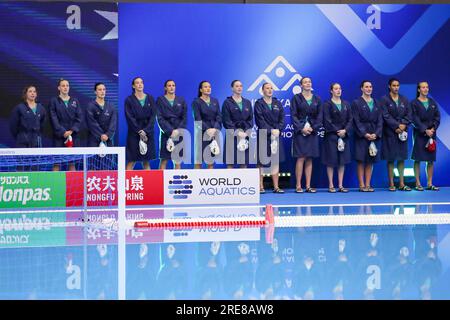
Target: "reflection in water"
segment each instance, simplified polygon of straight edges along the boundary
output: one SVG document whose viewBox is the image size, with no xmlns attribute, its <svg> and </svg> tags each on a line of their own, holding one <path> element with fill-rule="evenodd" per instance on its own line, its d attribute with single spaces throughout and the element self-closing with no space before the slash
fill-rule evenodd
<svg viewBox="0 0 450 320">
<path fill-rule="evenodd" d="M 198 269 L 195 281 L 195 294 L 193 298 L 205 300 L 216 299 L 221 299 L 225 297 L 223 289 L 222 279 L 224 278 L 224 267 L 220 259 L 219 254 L 223 251 L 221 242 L 212 242 L 210 243 L 200 243 L 198 250 Z"/>
<path fill-rule="evenodd" d="M 163 244 L 161 252 L 163 262 L 158 277 L 158 285 L 149 296 L 167 299 L 181 298 L 198 299 L 424 299 L 433 298 L 436 285 L 441 281 L 442 269 L 438 254 L 436 240 L 436 226 L 404 227 L 348 228 L 344 230 L 337 228 L 291 228 L 276 230 L 272 243 L 249 241 L 213 242 L 187 244 L 184 248 L 188 254 L 184 257 L 192 262 L 188 267 L 188 262 L 177 257 L 177 244 Z M 448 289 L 435 298 L 450 297 L 450 290 Z"/>
<path fill-rule="evenodd" d="M 127 273 L 129 276 L 127 280 L 127 294 L 129 299 L 155 299 L 154 289 L 156 285 L 156 277 L 159 266 L 159 245 L 155 244 L 140 243 L 142 244 L 130 245 L 127 246 L 127 253 L 129 256 L 127 260 Z"/>
<path fill-rule="evenodd" d="M 157 276 L 157 283 L 154 292 L 157 299 L 168 299 L 172 300 L 179 299 L 185 299 L 187 292 L 186 290 L 189 279 L 189 272 L 186 272 L 186 261 L 185 261 L 182 249 L 183 244 L 170 244 L 161 246 L 161 252 L 162 264 Z"/>
<path fill-rule="evenodd" d="M 416 286 L 418 286 L 420 298 L 426 300 L 432 299 L 434 294 L 437 294 L 436 286 L 438 283 L 439 277 L 442 271 L 442 266 L 438 254 L 437 237 L 436 228 L 430 227 L 429 228 L 417 226 L 414 230 L 414 235 L 416 242 L 416 254 L 415 275 Z"/>
<path fill-rule="evenodd" d="M 224 272 L 224 278 L 223 278 L 225 293 L 227 298 L 236 299 L 249 299 L 253 288 L 253 267 L 250 252 L 251 250 L 249 242 L 226 242 L 226 252 L 227 259 Z"/>
<path fill-rule="evenodd" d="M 450 225 L 331 227 L 251 228 L 217 228 L 162 230 L 136 230 L 130 233 L 126 250 L 126 295 L 128 299 L 392 299 L 450 299 L 449 277 L 450 279 L 449 261 L 441 261 L 440 253 L 449 251 L 448 242 L 443 240 L 450 232 Z M 28 234 L 28 248 L 3 243 L 0 252 L 0 299 L 116 299 L 118 294 L 118 251 L 114 238 L 88 238 L 91 233 L 68 228 L 63 233 L 45 229 Z M 399 215 L 440 213 L 449 208 L 410 206 L 373 207 L 367 206 L 349 208 L 341 206 L 313 208 L 309 207 L 275 208 L 275 213 L 280 216 L 339 215 L 367 215 L 386 214 Z M 2 236 L 13 236 L 23 231 L 4 228 Z M 191 212 L 185 211 L 181 217 L 188 219 Z M 238 212 L 228 211 L 229 216 L 239 216 Z M 198 217 L 205 214 L 197 210 L 193 216 Z M 247 209 L 246 215 L 256 213 Z M 107 234 L 99 231 L 97 235 Z M 165 215 L 174 213 L 160 212 Z"/>
<path fill-rule="evenodd" d="M 107 299 L 116 299 L 114 295 L 117 291 L 117 281 L 110 281 L 117 278 L 117 255 L 114 251 L 115 245 L 112 249 L 109 245 L 103 244 L 97 244 L 99 245 L 87 247 L 88 255 L 92 258 L 87 260 L 87 299 L 94 299 L 102 300 Z"/>
</svg>

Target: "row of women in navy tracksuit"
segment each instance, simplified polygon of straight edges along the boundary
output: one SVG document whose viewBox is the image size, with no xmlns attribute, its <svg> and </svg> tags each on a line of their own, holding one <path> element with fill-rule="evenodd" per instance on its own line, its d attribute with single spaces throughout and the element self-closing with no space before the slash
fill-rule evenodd
<svg viewBox="0 0 450 320">
<path fill-rule="evenodd" d="M 306 77 L 301 80 L 302 93 L 294 96 L 291 103 L 291 115 L 294 131 L 292 150 L 293 155 L 296 159 L 296 192 L 317 192 L 311 187 L 312 159 L 321 155 L 322 163 L 326 164 L 330 192 L 348 192 L 343 186 L 344 167 L 352 160 L 348 143 L 350 130 L 355 130 L 355 148 L 354 157 L 358 164 L 358 177 L 361 191 L 368 192 L 374 191 L 370 185 L 373 163 L 382 158 L 388 162 L 390 190 L 395 191 L 393 176 L 394 163 L 396 160 L 400 175 L 399 190 L 411 190 L 404 183 L 403 175 L 404 161 L 408 158 L 407 141 L 400 140 L 400 133 L 408 131 L 408 126 L 412 124 L 414 128 L 414 146 L 412 156 L 415 161 L 416 189 L 423 190 L 419 178 L 420 161 L 427 161 L 427 187 L 432 190 L 438 190 L 432 185 L 433 163 L 436 158 L 436 153 L 427 151 L 426 146 L 430 138 L 435 139 L 440 117 L 436 102 L 428 96 L 428 85 L 425 81 L 418 84 L 417 98 L 410 104 L 404 96 L 398 94 L 400 83 L 395 79 L 389 80 L 389 94 L 378 101 L 372 98 L 372 85 L 368 80 L 361 84 L 362 95 L 351 104 L 341 99 L 341 86 L 336 83 L 331 86 L 331 99 L 324 102 L 316 95 L 312 94 L 311 78 Z M 202 122 L 201 134 L 215 138 L 222 126 L 226 129 L 239 130 L 237 136 L 231 137 L 234 156 L 228 154 L 226 146 L 224 152 L 224 161 L 231 167 L 236 164 L 239 156 L 243 156 L 242 168 L 249 164 L 249 148 L 242 152 L 236 152 L 238 141 L 248 137 L 248 131 L 253 127 L 253 114 L 258 128 L 267 130 L 267 136 L 263 139 L 266 146 L 270 144 L 273 136 L 278 137 L 285 124 L 283 108 L 280 101 L 272 96 L 273 92 L 272 86 L 267 83 L 262 86 L 263 98 L 256 101 L 253 111 L 250 101 L 242 97 L 242 83 L 236 80 L 232 82 L 232 95 L 225 100 L 221 112 L 218 100 L 211 96 L 211 84 L 205 80 L 201 82 L 198 89 L 198 97 L 192 104 L 194 119 Z M 187 105 L 183 98 L 175 96 L 175 82 L 170 80 L 165 83 L 165 95 L 158 98 L 155 107 L 161 131 L 160 156 L 163 168 L 172 155 L 165 149 L 165 144 L 170 137 L 175 138 L 186 125 Z M 133 79 L 134 94 L 128 98 L 125 105 L 128 123 L 133 123 L 137 117 L 144 119 L 153 119 L 151 104 L 155 102 L 152 97 L 144 93 L 142 78 Z M 154 145 L 149 148 L 150 152 L 143 156 L 139 154 L 137 146 L 141 130 L 145 131 L 145 136 L 152 136 L 152 130 L 145 128 L 146 124 L 150 124 L 149 128 L 153 127 L 152 122 L 144 122 L 139 126 L 129 126 L 127 149 L 129 159 L 136 161 L 148 160 L 156 158 Z M 208 153 L 209 141 L 203 141 L 196 148 L 196 157 L 205 162 L 212 168 L 212 162 L 205 161 L 204 155 Z M 275 192 L 283 192 L 278 186 L 278 166 L 271 166 Z M 333 175 L 334 167 L 338 167 L 338 189 L 334 188 Z M 324 127 L 324 140 L 319 151 L 319 134 Z M 283 158 L 282 143 L 277 145 L 281 162 Z M 303 171 L 305 175 L 305 191 L 301 185 Z M 338 140 L 342 140 L 343 150 L 338 151 Z M 272 148 L 266 148 L 269 156 Z M 260 138 L 257 146 L 263 145 Z M 261 191 L 264 192 L 261 178 Z"/>
<path fill-rule="evenodd" d="M 330 88 L 332 98 L 324 102 L 311 92 L 312 84 L 310 78 L 306 77 L 301 80 L 302 93 L 294 96 L 291 105 L 291 114 L 294 131 L 293 144 L 293 155 L 296 159 L 296 192 L 303 192 L 301 185 L 303 172 L 305 173 L 307 193 L 317 191 L 310 186 L 312 167 L 312 159 L 320 155 L 322 163 L 326 165 L 329 184 L 329 192 L 349 192 L 343 185 L 345 165 L 352 161 L 348 143 L 350 130 L 354 129 L 354 158 L 358 164 L 357 169 L 360 191 L 367 192 L 375 191 L 370 185 L 373 164 L 381 159 L 388 161 L 389 191 L 395 191 L 393 172 L 395 160 L 399 171 L 399 190 L 406 191 L 412 190 L 404 184 L 404 162 L 408 157 L 408 149 L 407 134 L 409 125 L 413 125 L 414 141 L 412 156 L 416 180 L 416 190 L 423 191 L 420 181 L 420 161 L 427 161 L 427 190 L 439 190 L 432 184 L 433 168 L 437 153 L 431 148 L 426 148 L 431 138 L 435 144 L 437 128 L 440 122 L 440 114 L 436 102 L 428 96 L 429 89 L 427 82 L 420 82 L 417 87 L 417 98 L 410 103 L 404 96 L 399 94 L 400 82 L 396 79 L 389 79 L 389 93 L 378 101 L 372 98 L 372 84 L 368 81 L 362 81 L 361 86 L 362 96 L 351 103 L 341 99 L 342 90 L 338 83 L 333 83 Z M 322 125 L 324 129 L 324 139 L 321 145 L 322 150 L 319 152 L 318 134 Z M 338 167 L 338 189 L 334 188 L 333 173 L 335 167 Z"/>
<path fill-rule="evenodd" d="M 23 89 L 23 102 L 16 106 L 13 110 L 10 119 L 10 130 L 16 141 L 16 147 L 28 148 L 29 147 L 42 147 L 42 140 L 44 125 L 47 118 L 49 118 L 53 129 L 53 147 L 59 147 L 72 146 L 76 147 L 80 145 L 79 133 L 85 120 L 89 131 L 88 144 L 89 147 L 98 147 L 101 142 L 108 146 L 112 146 L 117 126 L 117 109 L 109 101 L 105 100 L 106 92 L 106 86 L 102 83 L 96 83 L 94 87 L 96 98 L 87 105 L 85 119 L 78 99 L 69 95 L 70 87 L 69 82 L 62 78 L 58 83 L 59 96 L 51 98 L 48 108 L 48 112 L 37 100 L 37 91 L 35 86 L 28 86 Z M 59 166 L 55 165 L 54 169 L 57 170 Z M 71 165 L 71 171 L 75 167 Z"/>
<path fill-rule="evenodd" d="M 167 144 L 170 138 L 175 146 L 182 141 L 181 129 L 186 129 L 187 105 L 183 98 L 175 95 L 175 82 L 171 80 L 166 81 L 164 85 L 165 94 L 157 98 L 156 103 L 152 96 L 144 92 L 144 83 L 142 78 L 137 77 L 132 80 L 132 94 L 125 100 L 125 114 L 128 125 L 127 144 L 127 169 L 133 169 L 136 162 L 144 162 L 144 168 L 150 168 L 149 161 L 156 158 L 153 134 L 153 128 L 156 117 L 160 130 L 160 144 L 159 157 L 161 161 L 160 168 L 165 170 L 168 160 L 174 160 L 173 154 L 167 148 Z M 236 79 L 232 84 L 233 95 L 225 100 L 221 110 L 218 100 L 211 96 L 211 84 L 205 80 L 199 84 L 198 97 L 192 102 L 192 108 L 200 139 L 195 139 L 195 146 L 196 168 L 200 168 L 203 161 L 212 169 L 215 158 L 210 149 L 211 141 L 215 139 L 219 140 L 222 127 L 233 131 L 238 130 L 238 134 L 225 138 L 225 147 L 221 155 L 230 168 L 239 163 L 242 168 L 250 164 L 250 155 L 249 148 L 243 151 L 238 151 L 238 145 L 241 140 L 248 140 L 250 132 L 253 126 L 253 108 L 250 101 L 242 97 L 242 83 Z M 276 99 L 272 97 L 272 87 L 266 86 L 271 94 L 259 99 L 255 105 L 257 127 L 268 129 L 267 137 L 263 138 L 268 142 L 272 134 L 279 138 L 281 131 L 284 127 L 284 112 L 281 103 Z M 272 169 L 275 191 L 282 192 L 278 187 L 278 166 Z M 139 146 L 143 141 L 148 147 L 142 153 Z M 175 168 L 180 168 L 180 160 L 175 160 Z M 232 139 L 232 143 L 227 143 L 227 139 Z M 278 143 L 279 149 L 283 146 Z M 216 141 L 219 146 L 220 141 Z"/>
<path fill-rule="evenodd" d="M 418 97 L 410 105 L 404 96 L 398 95 L 399 83 L 395 78 L 389 81 L 389 94 L 378 101 L 371 98 L 372 86 L 368 80 L 361 85 L 362 97 L 354 101 L 352 106 L 347 102 L 340 99 L 341 89 L 339 84 L 333 84 L 331 88 L 332 99 L 322 103 L 321 98 L 311 92 L 312 85 L 310 77 L 301 80 L 302 93 L 294 96 L 291 105 L 291 114 L 294 131 L 292 152 L 297 161 L 296 166 L 297 192 L 303 192 L 301 182 L 304 171 L 307 192 L 316 192 L 311 186 L 312 159 L 321 155 L 322 161 L 327 167 L 330 192 L 335 192 L 333 181 L 334 167 L 338 167 L 338 191 L 347 192 L 342 184 L 345 165 L 351 161 L 350 150 L 348 146 L 349 130 L 355 128 L 355 150 L 354 157 L 358 163 L 358 175 L 361 191 L 373 191 L 370 185 L 373 162 L 380 159 L 380 152 L 370 155 L 369 146 L 379 151 L 382 139 L 381 156 L 388 161 L 390 190 L 395 190 L 392 171 L 396 160 L 400 174 L 400 190 L 408 190 L 403 181 L 404 161 L 407 157 L 407 142 L 399 139 L 400 134 L 407 131 L 408 124 L 414 124 L 414 146 L 412 158 L 416 160 L 415 166 L 417 190 L 422 190 L 419 179 L 420 161 L 427 161 L 428 189 L 437 190 L 432 184 L 433 162 L 436 158 L 435 152 L 428 152 L 425 147 L 430 138 L 435 138 L 439 122 L 439 111 L 436 104 L 428 95 L 428 84 L 422 81 L 418 86 Z M 225 100 L 221 112 L 218 100 L 211 97 L 211 84 L 206 81 L 200 82 L 198 94 L 192 105 L 195 121 L 202 121 L 201 134 L 216 138 L 223 124 L 225 129 L 239 130 L 237 136 L 233 136 L 232 155 L 226 147 L 223 153 L 225 162 L 232 166 L 243 155 L 242 167 L 249 163 L 249 148 L 241 152 L 236 151 L 240 141 L 247 139 L 253 124 L 253 113 L 259 129 L 267 129 L 264 144 L 271 144 L 273 137 L 278 138 L 285 124 L 283 106 L 274 96 L 271 84 L 264 84 L 262 88 L 264 96 L 256 102 L 254 112 L 250 101 L 242 97 L 242 82 L 235 80 L 232 84 L 232 95 Z M 127 151 L 128 169 L 133 168 L 135 161 L 144 161 L 144 167 L 149 168 L 148 160 L 156 158 L 153 136 L 153 130 L 156 116 L 161 130 L 160 155 L 162 169 L 173 155 L 165 148 L 170 137 L 176 143 L 182 129 L 186 129 L 187 107 L 184 99 L 175 95 L 175 82 L 171 80 L 165 82 L 165 94 L 155 101 L 151 96 L 145 93 L 143 79 L 138 77 L 132 81 L 133 94 L 125 100 L 125 113 L 128 124 Z M 42 145 L 41 138 L 42 124 L 46 116 L 45 109 L 36 102 L 36 88 L 31 86 L 24 89 L 24 102 L 14 109 L 11 119 L 11 129 L 19 147 L 37 147 Z M 54 131 L 54 146 L 62 146 L 70 135 L 75 146 L 79 145 L 78 136 L 82 115 L 78 100 L 69 96 L 69 84 L 67 80 L 61 80 L 58 85 L 60 95 L 52 100 L 49 107 Z M 117 113 L 114 107 L 105 101 L 105 85 L 100 83 L 95 85 L 96 98 L 87 108 L 87 122 L 90 133 L 88 146 L 97 146 L 102 141 L 111 146 L 117 123 Z M 275 192 L 283 192 L 278 186 L 278 166 L 271 166 Z M 196 154 L 205 162 L 205 149 L 210 146 L 208 141 L 203 141 Z M 319 151 L 319 134 L 323 126 L 325 130 L 321 153 Z M 141 154 L 139 146 L 142 140 L 147 145 L 146 152 Z M 282 143 L 277 143 L 278 153 L 283 160 Z M 340 152 L 337 147 L 339 140 L 343 146 Z M 271 148 L 266 148 L 270 157 Z M 263 144 L 259 139 L 258 146 Z M 263 187 L 261 178 L 261 192 Z"/>
</svg>

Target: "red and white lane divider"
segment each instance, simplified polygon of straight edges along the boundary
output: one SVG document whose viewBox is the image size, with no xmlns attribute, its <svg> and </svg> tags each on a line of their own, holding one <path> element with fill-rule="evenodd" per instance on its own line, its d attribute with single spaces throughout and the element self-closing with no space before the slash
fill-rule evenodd
<svg viewBox="0 0 450 320">
<path fill-rule="evenodd" d="M 240 217 L 239 219 L 233 218 L 203 218 L 181 219 L 154 219 L 138 221 L 134 221 L 133 227 L 137 228 L 191 228 L 214 227 L 228 227 L 232 226 L 247 227 L 261 227 L 267 225 L 273 225 L 275 221 L 273 213 L 273 206 L 269 203 L 266 207 L 266 213 L 265 217 Z"/>
<path fill-rule="evenodd" d="M 265 217 L 240 217 L 239 219 L 233 218 L 202 218 L 180 219 L 154 219 L 132 222 L 135 228 L 192 228 L 211 227 L 230 226 L 253 227 L 259 227 L 274 223 L 274 219 L 273 206 L 269 204 L 266 207 L 266 212 Z"/>
<path fill-rule="evenodd" d="M 196 218 L 188 219 L 153 219 L 146 221 L 138 221 L 134 222 L 134 227 L 137 228 L 191 228 L 212 227 L 231 226 L 254 227 L 264 226 L 266 222 L 264 217 L 246 218 L 243 217 L 238 220 L 236 219 L 229 219 L 221 218 L 223 219 L 213 218 L 215 219 L 208 218 L 194 219 Z"/>
<path fill-rule="evenodd" d="M 265 233 L 266 243 L 272 244 L 274 237 L 274 222 L 275 224 L 273 209 L 272 205 L 266 205 L 265 217 L 240 217 L 239 219 L 233 218 L 202 218 L 180 219 L 155 219 L 131 222 L 134 228 L 157 229 L 165 228 L 163 229 L 191 228 L 214 227 L 221 227 L 228 226 L 237 227 L 235 226 L 244 227 L 259 227 L 257 228 L 265 227 Z"/>
</svg>

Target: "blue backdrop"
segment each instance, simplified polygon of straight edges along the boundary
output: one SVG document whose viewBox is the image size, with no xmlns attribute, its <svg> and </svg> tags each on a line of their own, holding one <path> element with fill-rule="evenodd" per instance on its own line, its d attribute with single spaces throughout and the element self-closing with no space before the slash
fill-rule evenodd
<svg viewBox="0 0 450 320">
<path fill-rule="evenodd" d="M 155 96 L 163 95 L 163 84 L 166 79 L 175 79 L 177 87 L 177 94 L 185 97 L 190 104 L 196 95 L 198 83 L 205 79 L 212 83 L 213 95 L 221 102 L 231 94 L 230 83 L 233 79 L 241 79 L 244 85 L 244 96 L 251 99 L 260 98 L 258 90 L 263 82 L 271 80 L 279 90 L 273 94 L 284 101 L 287 122 L 285 143 L 290 151 L 290 131 L 289 100 L 298 88 L 300 77 L 307 75 L 312 77 L 314 91 L 323 98 L 329 99 L 329 84 L 334 81 L 340 82 L 343 88 L 343 99 L 352 100 L 361 95 L 359 85 L 362 79 L 370 79 L 374 86 L 374 96 L 378 98 L 387 93 L 387 82 L 390 77 L 398 77 L 401 82 L 401 93 L 411 99 L 415 96 L 416 82 L 425 79 L 430 83 L 431 94 L 441 106 L 442 120 L 439 132 L 438 156 L 435 183 L 441 185 L 450 185 L 450 178 L 442 173 L 449 164 L 450 131 L 448 124 L 450 94 L 448 90 L 450 69 L 448 61 L 450 31 L 448 19 L 450 15 L 450 5 L 272 5 L 202 4 L 138 4 L 120 3 L 119 8 L 120 37 L 119 56 L 120 89 L 119 102 L 122 109 L 124 100 L 130 93 L 132 77 L 139 75 L 145 79 L 146 91 Z M 375 166 L 374 185 L 383 186 L 388 183 L 384 161 Z M 325 186 L 326 176 L 324 168 L 317 160 L 313 175 L 317 186 Z M 346 186 L 357 186 L 356 164 L 347 167 Z M 120 143 L 124 145 L 126 137 L 124 115 L 122 111 L 120 122 L 121 130 Z M 295 162 L 290 157 L 281 170 L 293 172 Z M 193 128 L 192 112 L 189 107 L 189 129 Z M 408 161 L 407 166 L 412 167 L 412 162 Z"/>
<path fill-rule="evenodd" d="M 15 144 L 9 132 L 8 120 L 11 110 L 20 102 L 22 89 L 27 85 L 34 84 L 38 90 L 38 100 L 46 106 L 52 96 L 58 96 L 57 81 L 61 78 L 69 79 L 71 88 L 70 95 L 79 99 L 82 107 L 86 107 L 87 102 L 95 98 L 94 89 L 95 82 L 105 82 L 107 90 L 107 98 L 117 105 L 118 89 L 117 72 L 118 68 L 117 13 L 117 5 L 112 3 L 87 3 L 77 4 L 70 2 L 47 3 L 39 2 L 1 2 L 0 7 L 0 127 L 2 131 L 0 137 L 0 147 L 11 147 Z M 51 131 L 48 123 L 44 146 L 51 146 Z"/>
</svg>

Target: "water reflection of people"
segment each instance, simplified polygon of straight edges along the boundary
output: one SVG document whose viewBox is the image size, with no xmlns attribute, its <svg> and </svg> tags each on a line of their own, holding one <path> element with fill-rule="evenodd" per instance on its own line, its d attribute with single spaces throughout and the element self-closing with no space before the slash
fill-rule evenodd
<svg viewBox="0 0 450 320">
<path fill-rule="evenodd" d="M 347 241 L 343 235 L 339 235 L 338 239 L 333 242 L 333 246 L 330 259 L 332 259 L 329 264 L 330 264 L 328 278 L 328 283 L 330 287 L 333 299 L 338 300 L 343 300 L 346 298 L 348 298 L 351 293 L 351 288 L 350 288 L 353 271 L 349 261 L 349 256 L 347 252 Z"/>
<path fill-rule="evenodd" d="M 88 299 L 99 299 L 97 300 L 113 299 L 117 299 L 117 265 L 115 262 L 113 250 L 105 244 L 99 244 L 93 247 L 88 247 L 88 251 L 94 256 L 90 259 L 88 257 L 88 273 L 87 275 L 89 279 L 87 287 L 88 293 Z"/>
<path fill-rule="evenodd" d="M 315 261 L 313 258 L 312 254 L 305 254 L 303 259 L 300 263 L 295 277 L 297 281 L 295 285 L 296 289 L 296 295 L 302 299 L 307 300 L 312 300 L 316 298 L 317 293 L 320 288 L 321 280 L 321 275 L 319 271 Z"/>
<path fill-rule="evenodd" d="M 399 225 L 400 226 L 383 227 L 380 231 L 380 236 L 384 238 L 389 240 L 380 244 L 384 247 L 382 249 L 386 262 L 390 265 L 395 263 L 399 253 L 399 250 L 403 247 L 407 247 L 411 251 L 413 247 L 411 229 L 409 226 L 405 226 Z M 415 213 L 415 208 L 408 207 L 402 206 L 392 206 L 390 211 L 401 216 L 407 215 L 411 213 Z"/>
<path fill-rule="evenodd" d="M 227 246 L 227 264 L 225 268 L 224 287 L 228 299 L 246 299 L 248 295 L 253 290 L 253 268 L 250 257 L 250 245 L 246 242 L 241 242 L 236 245 L 236 241 Z M 232 252 L 228 252 L 229 248 Z M 236 255 L 236 248 L 238 253 Z"/>
<path fill-rule="evenodd" d="M 82 266 L 84 255 L 84 248 L 81 246 L 74 247 L 70 246 L 71 247 L 60 247 L 58 254 L 58 262 L 63 261 L 62 268 L 59 262 L 57 270 L 52 270 L 48 277 L 50 278 L 54 285 L 49 290 L 53 295 L 48 297 L 51 299 L 60 299 L 69 300 L 86 298 L 84 295 L 84 285 L 82 284 L 83 272 Z"/>
<path fill-rule="evenodd" d="M 384 270 L 384 266 L 379 244 L 380 239 L 379 237 L 378 230 L 367 230 L 362 234 L 366 235 L 364 243 L 365 248 L 364 254 L 357 266 L 356 270 L 357 274 L 356 298 L 361 299 L 372 300 L 377 298 L 381 288 L 382 270 Z"/>
<path fill-rule="evenodd" d="M 433 295 L 438 293 L 436 289 L 439 277 L 442 271 L 442 264 L 438 256 L 437 247 L 437 234 L 436 225 L 432 225 L 430 226 L 419 226 L 415 228 L 414 233 L 416 245 L 416 250 L 415 277 L 416 285 L 419 290 L 419 298 L 425 300 L 429 300 L 433 298 Z"/>
<path fill-rule="evenodd" d="M 294 237 L 294 247 L 296 259 L 296 270 L 294 278 L 294 283 L 296 295 L 297 298 L 306 299 L 312 299 L 317 298 L 317 295 L 321 286 L 324 264 L 326 260 L 326 254 L 320 232 L 318 232 L 318 229 L 306 227 L 299 227 Z M 311 207 L 304 207 L 304 215 L 311 215 L 312 213 Z M 299 207 L 296 215 L 302 215 L 302 211 Z"/>
<path fill-rule="evenodd" d="M 186 291 L 188 278 L 182 260 L 180 255 L 175 244 L 167 244 L 162 246 L 162 257 L 163 263 L 157 277 L 157 291 L 156 289 L 157 298 L 162 299 L 171 299 L 169 300 L 184 298 Z"/>
<path fill-rule="evenodd" d="M 388 273 L 389 282 L 387 283 L 388 287 L 387 292 L 391 294 L 386 297 L 397 300 L 404 299 L 417 299 L 417 296 L 413 287 L 412 277 L 414 268 L 410 255 L 410 249 L 406 246 L 400 247 L 396 260 L 392 265 Z"/>
<path fill-rule="evenodd" d="M 213 242 L 209 243 L 199 243 L 199 252 L 198 271 L 196 277 L 196 282 L 195 286 L 197 298 L 204 300 L 217 299 L 222 299 L 224 296 L 222 285 L 224 268 L 219 256 L 222 247 L 220 242 Z"/>
<path fill-rule="evenodd" d="M 383 227 L 379 232 L 380 237 L 388 240 L 381 243 L 380 247 L 382 248 L 384 262 L 386 267 L 386 271 L 382 278 L 382 287 L 386 289 L 383 293 L 383 298 L 388 299 L 402 299 L 406 298 L 411 290 L 410 286 L 411 282 L 410 278 L 412 269 L 412 262 L 410 253 L 413 251 L 414 245 L 412 241 L 411 231 L 409 226 L 392 226 L 390 227 Z M 400 215 L 408 214 L 408 208 L 403 206 L 398 207 L 392 207 L 390 211 Z"/>
<path fill-rule="evenodd" d="M 133 257 L 132 259 L 127 259 L 127 284 L 127 298 L 132 299 L 150 299 L 155 298 L 156 293 L 153 291 L 156 285 L 156 274 L 159 269 L 159 259 L 157 259 L 159 252 L 159 245 L 142 243 L 138 245 L 131 245 L 127 246 L 127 255 Z"/>
<path fill-rule="evenodd" d="M 294 247 L 294 233 L 298 230 L 295 228 L 277 228 L 273 238 L 266 239 L 266 243 L 260 241 L 258 248 L 259 252 L 260 262 L 256 271 L 255 281 L 256 287 L 260 292 L 260 299 L 280 299 L 293 299 L 294 276 L 293 273 L 296 268 L 295 264 L 296 260 L 296 253 Z M 288 290 L 291 296 L 286 296 Z M 265 229 L 263 232 L 266 233 Z"/>
<path fill-rule="evenodd" d="M 282 286 L 277 295 L 280 299 L 285 300 L 289 300 L 296 299 L 295 292 L 296 288 L 295 287 L 295 277 L 294 270 L 288 267 L 284 270 L 284 274 L 282 280 Z"/>
<path fill-rule="evenodd" d="M 275 299 L 278 293 L 281 289 L 283 282 L 283 275 L 284 269 L 278 243 L 279 242 L 277 238 L 273 238 L 272 244 L 265 246 L 270 246 L 270 252 L 266 252 L 266 254 L 261 257 L 260 262 L 256 270 L 255 277 L 255 284 L 256 288 L 260 293 L 260 299 L 265 300 L 271 299 Z"/>
</svg>

